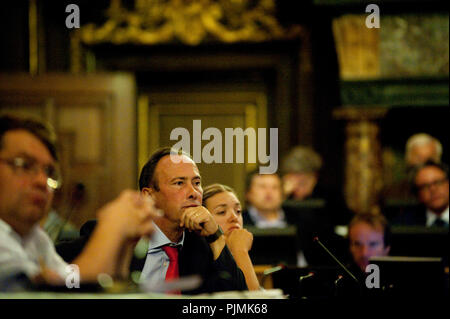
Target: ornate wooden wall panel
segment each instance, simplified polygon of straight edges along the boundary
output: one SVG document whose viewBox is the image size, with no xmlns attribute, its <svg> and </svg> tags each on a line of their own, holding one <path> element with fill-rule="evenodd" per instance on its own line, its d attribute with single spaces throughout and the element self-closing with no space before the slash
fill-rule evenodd
<svg viewBox="0 0 450 319">
<path fill-rule="evenodd" d="M 124 74 L 118 75 L 107 74 L 101 75 L 78 76 L 57 74 L 50 74 L 34 77 L 23 75 L 9 75 L 0 77 L 0 109 L 21 112 L 33 113 L 48 121 L 54 126 L 59 138 L 63 176 L 63 187 L 59 192 L 55 207 L 63 216 L 70 209 L 69 204 L 70 193 L 79 182 L 85 186 L 85 196 L 69 220 L 79 227 L 87 220 L 95 217 L 95 211 L 102 205 L 116 196 L 123 188 L 136 188 L 135 105 L 135 87 L 133 77 Z"/>
</svg>

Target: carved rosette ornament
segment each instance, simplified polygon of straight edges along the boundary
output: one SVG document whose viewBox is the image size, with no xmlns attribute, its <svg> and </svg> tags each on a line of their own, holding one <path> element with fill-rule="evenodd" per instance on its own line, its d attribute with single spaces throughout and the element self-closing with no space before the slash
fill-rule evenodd
<svg viewBox="0 0 450 319">
<path fill-rule="evenodd" d="M 194 46 L 204 42 L 221 42 L 225 43 L 248 42 L 260 42 L 276 40 L 292 39 L 300 36 L 302 29 L 297 24 L 286 29 L 280 25 L 275 16 L 275 5 L 274 0 L 201 0 L 197 1 L 189 0 L 135 0 L 133 9 L 123 6 L 120 0 L 112 0 L 106 12 L 107 21 L 102 25 L 86 24 L 72 33 L 72 70 L 76 72 L 80 69 L 81 44 L 92 45 L 103 43 L 149 45 L 172 43 L 180 42 L 186 45 Z"/>
</svg>

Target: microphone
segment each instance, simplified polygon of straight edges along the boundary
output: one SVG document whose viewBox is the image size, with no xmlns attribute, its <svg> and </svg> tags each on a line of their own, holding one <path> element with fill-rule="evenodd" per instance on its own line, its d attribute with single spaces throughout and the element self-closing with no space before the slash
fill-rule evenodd
<svg viewBox="0 0 450 319">
<path fill-rule="evenodd" d="M 343 275 L 338 275 L 337 279 L 334 282 L 335 295 L 336 297 L 339 296 L 339 291 L 338 293 L 339 285 L 339 284 L 344 277 Z"/>
<path fill-rule="evenodd" d="M 302 281 L 313 277 L 316 275 L 314 272 L 310 272 L 306 275 L 302 276 L 299 277 L 299 283 L 302 283 Z"/>
<path fill-rule="evenodd" d="M 347 267 L 346 267 L 331 253 L 319 239 L 317 236 L 315 237 L 314 237 L 313 241 L 319 244 L 328 255 L 332 257 L 332 258 L 347 274 L 350 277 L 357 283 L 359 284 L 359 280 L 349 271 Z M 341 278 L 338 278 L 337 281 L 338 282 Z"/>
<path fill-rule="evenodd" d="M 266 281 L 269 276 L 270 275 L 274 273 L 282 270 L 286 268 L 287 267 L 281 264 L 280 265 L 264 270 L 263 275 L 261 281 L 261 285 L 263 288 Z"/>
<path fill-rule="evenodd" d="M 339 282 L 343 279 L 343 276 L 341 275 L 340 274 L 336 280 L 335 280 L 334 284 L 337 288 Z"/>
<path fill-rule="evenodd" d="M 307 299 L 308 297 L 306 293 L 305 295 L 305 291 L 308 292 L 308 289 L 304 289 L 308 287 L 303 284 L 307 284 L 304 281 L 310 278 L 312 278 L 316 276 L 316 273 L 312 271 L 311 271 L 306 275 L 300 276 L 298 282 L 298 290 L 299 296 L 303 299 Z"/>
<path fill-rule="evenodd" d="M 283 266 L 285 265 L 280 265 L 264 270 L 263 275 L 266 276 L 267 276 L 273 273 L 281 270 L 287 267 Z"/>
</svg>

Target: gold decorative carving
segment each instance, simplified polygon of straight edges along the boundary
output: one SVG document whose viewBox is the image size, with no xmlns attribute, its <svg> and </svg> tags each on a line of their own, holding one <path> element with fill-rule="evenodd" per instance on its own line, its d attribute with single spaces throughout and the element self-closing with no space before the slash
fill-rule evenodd
<svg viewBox="0 0 450 319">
<path fill-rule="evenodd" d="M 247 42 L 261 42 L 299 38 L 304 34 L 304 30 L 297 24 L 286 28 L 280 25 L 275 16 L 275 0 L 203 0 L 199 1 L 185 0 L 135 0 L 131 9 L 122 5 L 122 0 L 111 0 L 110 5 L 106 11 L 106 22 L 100 26 L 90 23 L 83 26 L 73 31 L 71 35 L 71 73 L 78 73 L 85 69 L 84 64 L 86 53 L 82 45 L 92 45 L 104 43 L 111 43 L 117 45 L 125 44 L 152 45 L 181 42 L 186 45 L 194 46 L 204 42 L 222 42 L 226 43 Z"/>
<path fill-rule="evenodd" d="M 91 23 L 86 25 L 75 31 L 76 35 L 82 43 L 87 44 L 109 43 L 118 44 L 128 43 L 150 45 L 179 41 L 188 45 L 196 45 L 208 39 L 229 43 L 245 41 L 258 42 L 297 37 L 300 33 L 300 26 L 293 26 L 287 29 L 281 26 L 274 15 L 275 11 L 275 4 L 273 0 L 260 0 L 256 1 L 244 0 L 222 0 L 218 1 L 210 0 L 195 1 L 183 0 L 135 0 L 133 11 L 122 6 L 121 0 L 112 0 L 106 12 L 108 20 L 102 25 L 98 27 Z"/>
</svg>

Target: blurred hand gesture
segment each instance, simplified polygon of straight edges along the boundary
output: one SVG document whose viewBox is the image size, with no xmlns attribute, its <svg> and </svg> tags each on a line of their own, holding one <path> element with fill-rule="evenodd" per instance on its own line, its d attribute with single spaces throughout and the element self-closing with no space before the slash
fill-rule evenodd
<svg viewBox="0 0 450 319">
<path fill-rule="evenodd" d="M 159 216 L 159 211 L 155 208 L 153 200 L 149 197 L 144 197 L 140 192 L 129 190 L 125 190 L 115 199 L 107 204 L 99 210 L 98 215 L 99 223 L 106 223 L 110 226 L 112 230 L 118 230 L 122 236 L 130 240 L 135 240 L 145 236 L 149 236 L 153 233 L 154 229 L 152 221 L 153 217 Z"/>
</svg>

